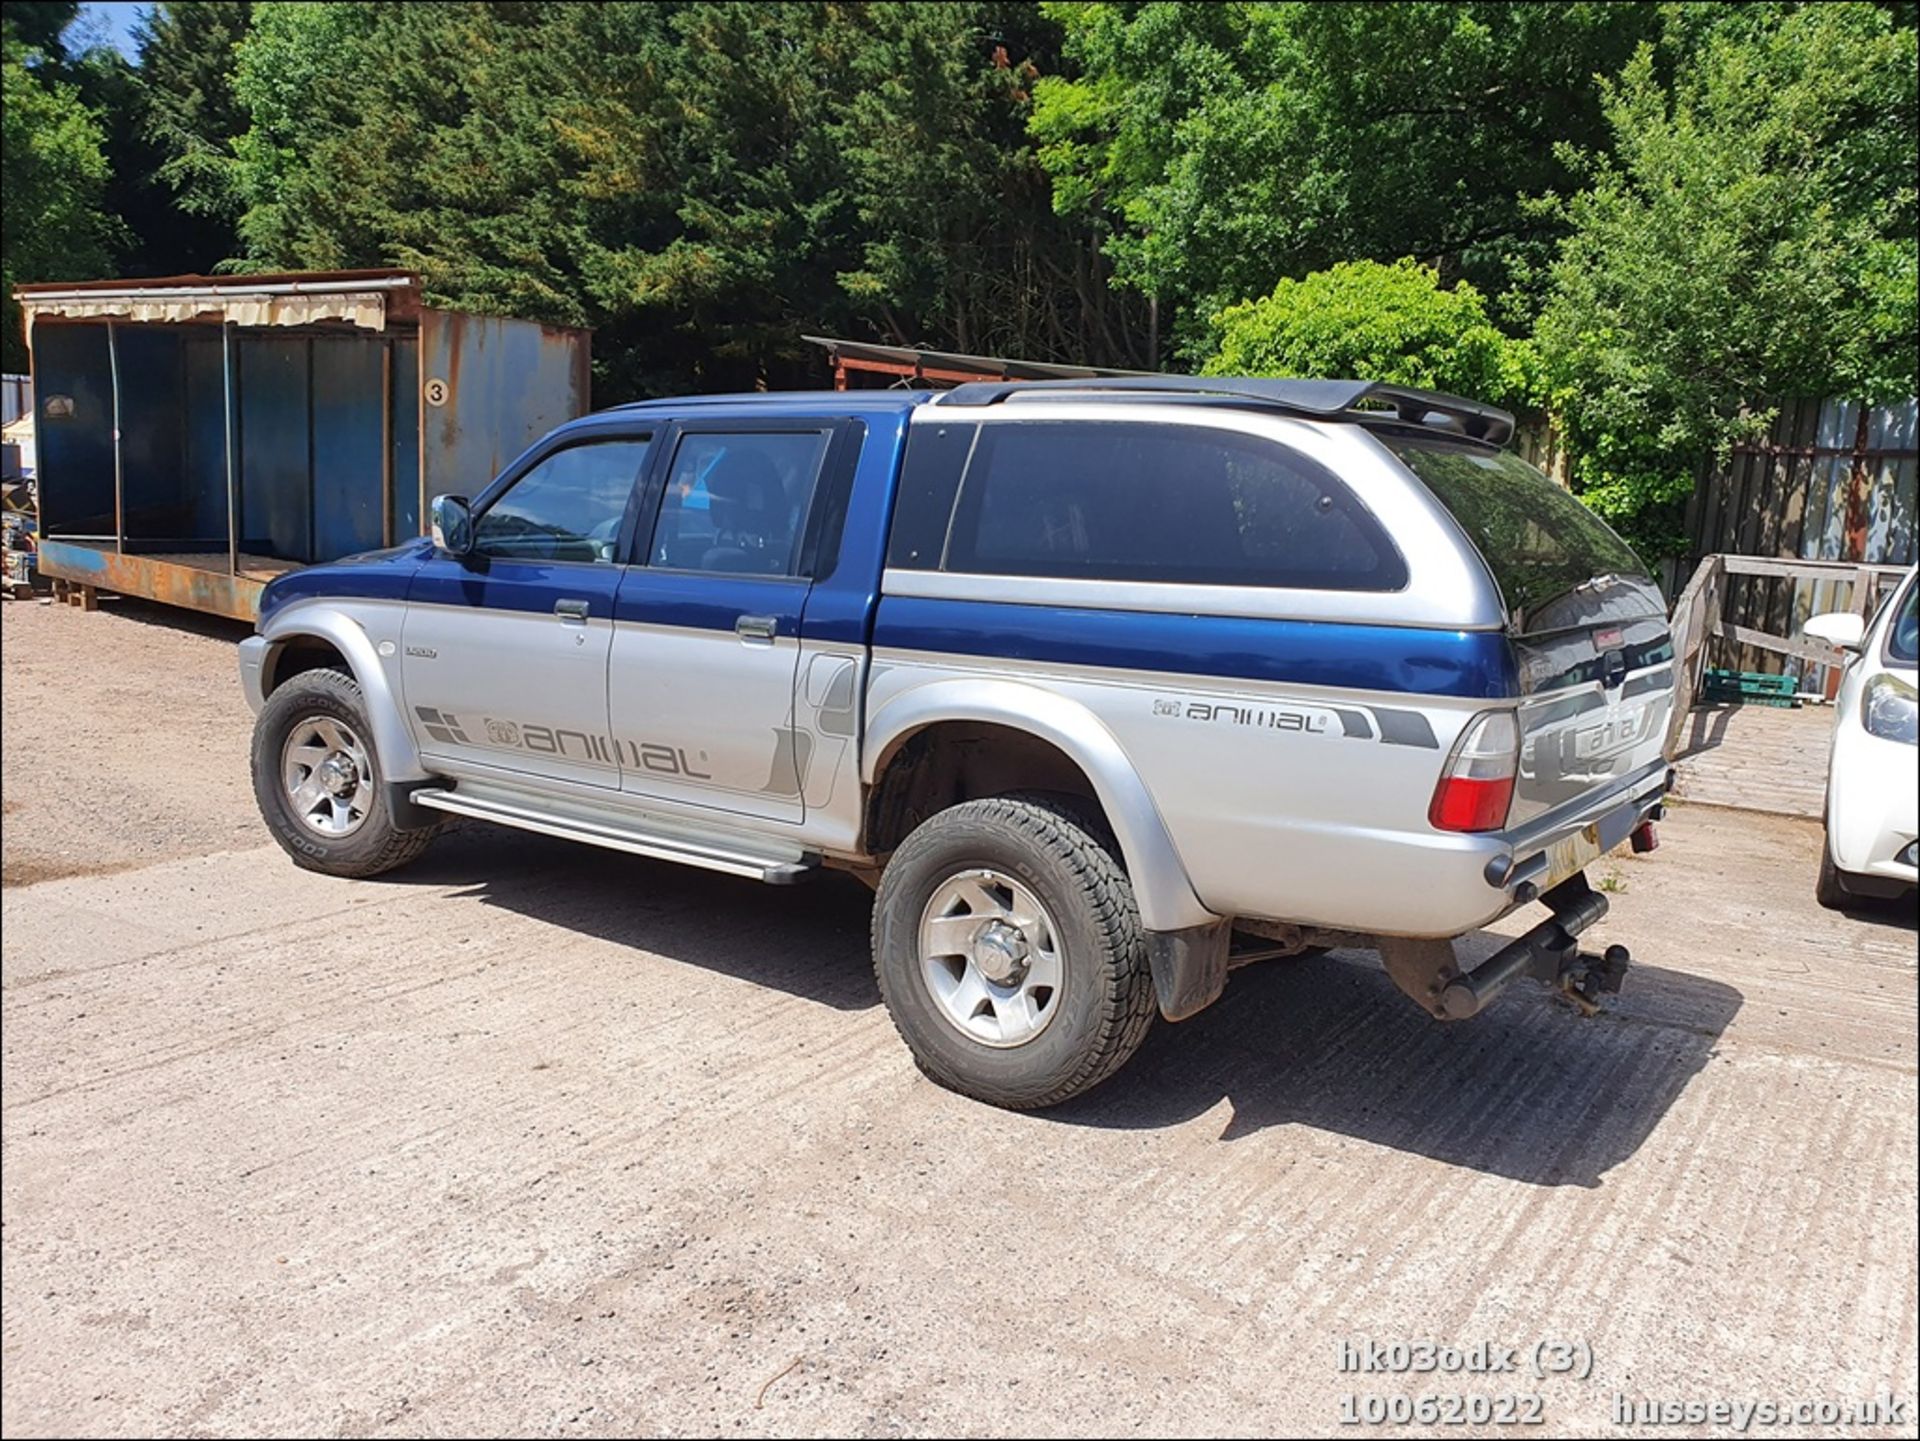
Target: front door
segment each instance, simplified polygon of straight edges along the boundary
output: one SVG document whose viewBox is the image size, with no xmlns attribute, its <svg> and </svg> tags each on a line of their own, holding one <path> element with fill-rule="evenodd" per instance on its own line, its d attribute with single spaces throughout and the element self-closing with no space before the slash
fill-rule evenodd
<svg viewBox="0 0 1920 1441">
<path fill-rule="evenodd" d="M 523 775 L 617 789 L 622 761 L 607 728 L 607 666 L 631 507 L 651 439 L 643 433 L 574 441 L 539 457 L 508 483 L 491 489 L 476 510 L 473 553 L 461 558 L 437 553 L 414 579 L 402 632 L 405 707 L 423 758 L 456 774 Z"/>
<path fill-rule="evenodd" d="M 609 711 L 622 756 L 622 788 L 632 794 L 775 820 L 800 821 L 809 736 L 793 726 L 793 692 L 798 656 L 798 628 L 809 585 L 803 554 L 813 498 L 838 428 L 832 421 L 686 424 L 664 438 L 674 449 L 664 472 L 656 518 L 617 594 L 609 680 Z"/>
</svg>

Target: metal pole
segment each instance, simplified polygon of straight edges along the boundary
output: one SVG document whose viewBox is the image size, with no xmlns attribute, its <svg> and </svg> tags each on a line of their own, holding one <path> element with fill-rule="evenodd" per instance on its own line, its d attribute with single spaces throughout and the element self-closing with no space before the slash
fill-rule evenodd
<svg viewBox="0 0 1920 1441">
<path fill-rule="evenodd" d="M 416 451 L 418 459 L 417 488 L 416 535 L 427 535 L 430 530 L 430 514 L 428 500 L 427 438 L 428 419 L 424 402 L 424 389 L 429 349 L 429 318 L 434 312 L 423 308 L 415 346 L 416 364 L 412 380 L 415 398 L 412 408 L 417 420 Z"/>
<path fill-rule="evenodd" d="M 125 544 L 123 465 L 121 434 L 121 409 L 117 349 L 116 326 L 110 319 L 107 324 L 112 408 L 112 430 L 114 469 L 114 498 L 116 551 L 124 554 Z"/>
<path fill-rule="evenodd" d="M 238 575 L 238 523 L 239 507 L 234 436 L 233 377 L 232 361 L 232 325 L 223 316 L 222 323 L 224 425 L 226 483 L 228 516 L 230 575 Z"/>
<path fill-rule="evenodd" d="M 393 520 L 394 487 L 393 438 L 392 343 L 391 338 L 382 338 L 382 526 L 383 546 L 394 545 Z"/>
</svg>

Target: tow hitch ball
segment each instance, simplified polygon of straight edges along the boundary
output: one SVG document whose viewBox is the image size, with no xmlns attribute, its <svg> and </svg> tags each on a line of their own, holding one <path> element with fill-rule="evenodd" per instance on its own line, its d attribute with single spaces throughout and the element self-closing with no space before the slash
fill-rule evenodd
<svg viewBox="0 0 1920 1441">
<path fill-rule="evenodd" d="M 1577 936 L 1607 914 L 1608 898 L 1591 888 L 1582 872 L 1570 878 L 1541 896 L 1555 915 L 1497 951 L 1469 973 L 1458 970 L 1452 941 L 1380 937 L 1378 947 L 1387 971 L 1398 987 L 1437 1019 L 1462 1020 L 1478 1014 L 1508 985 L 1523 975 L 1556 986 L 1560 993 L 1589 1017 L 1599 1011 L 1601 995 L 1619 992 L 1632 959 L 1625 946 L 1611 945 L 1600 956 L 1578 950 Z"/>
</svg>

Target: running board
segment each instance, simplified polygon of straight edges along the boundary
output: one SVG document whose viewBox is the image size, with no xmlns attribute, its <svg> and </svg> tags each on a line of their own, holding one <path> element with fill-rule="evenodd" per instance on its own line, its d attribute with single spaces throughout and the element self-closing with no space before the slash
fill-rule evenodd
<svg viewBox="0 0 1920 1441">
<path fill-rule="evenodd" d="M 819 868 L 817 860 L 804 856 L 767 856 L 648 831 L 554 814 L 496 799 L 441 789 L 420 789 L 411 793 L 412 803 L 429 808 L 656 859 L 672 861 L 775 884 L 792 884 Z"/>
</svg>

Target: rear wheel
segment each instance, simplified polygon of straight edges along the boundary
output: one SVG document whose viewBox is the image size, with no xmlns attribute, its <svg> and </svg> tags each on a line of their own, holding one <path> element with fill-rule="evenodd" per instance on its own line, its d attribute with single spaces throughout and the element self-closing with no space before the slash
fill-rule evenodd
<svg viewBox="0 0 1920 1441">
<path fill-rule="evenodd" d="M 946 1087 L 994 1105 L 1020 1110 L 1051 1105 L 1087 1091 L 1118 1069 L 1143 1040 L 1155 1013 L 1154 991 L 1131 885 L 1111 851 L 1084 826 L 1042 799 L 997 798 L 963 803 L 928 819 L 901 844 L 881 877 L 874 914 L 875 971 L 891 1017 L 924 1073 Z"/>
<path fill-rule="evenodd" d="M 438 828 L 402 831 L 393 825 L 361 689 L 351 677 L 332 669 L 301 672 L 271 694 L 255 725 L 252 752 L 252 777 L 257 803 L 275 839 L 299 866 L 332 875 L 355 877 L 375 876 L 411 861 L 431 842 Z"/>
</svg>

